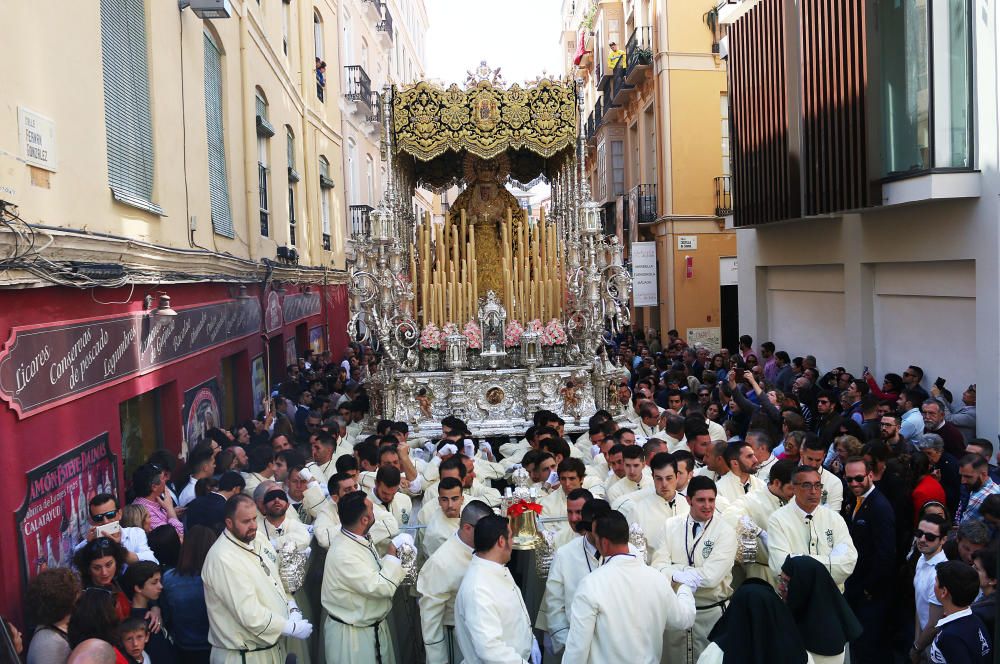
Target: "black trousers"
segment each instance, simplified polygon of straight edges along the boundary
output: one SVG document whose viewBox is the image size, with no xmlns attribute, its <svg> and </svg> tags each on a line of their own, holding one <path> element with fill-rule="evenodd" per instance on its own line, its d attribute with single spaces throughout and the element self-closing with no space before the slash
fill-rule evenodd
<svg viewBox="0 0 1000 664">
<path fill-rule="evenodd" d="M 864 631 L 860 637 L 851 643 L 850 654 L 852 664 L 884 664 L 891 661 L 892 645 L 892 637 L 887 632 L 889 613 L 891 608 L 889 598 L 880 598 L 861 599 L 850 603 L 851 607 L 862 626 Z"/>
</svg>

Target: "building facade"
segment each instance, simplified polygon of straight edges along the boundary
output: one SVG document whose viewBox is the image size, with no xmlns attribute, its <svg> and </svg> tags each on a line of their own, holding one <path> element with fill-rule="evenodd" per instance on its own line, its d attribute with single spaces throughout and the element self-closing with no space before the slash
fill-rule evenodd
<svg viewBox="0 0 1000 664">
<path fill-rule="evenodd" d="M 677 329 L 681 334 L 716 348 L 721 344 L 734 345 L 738 328 L 734 287 L 728 275 L 736 258 L 736 235 L 725 228 L 729 170 L 725 65 L 719 57 L 714 1 L 668 2 L 653 0 L 563 0 L 563 37 L 567 73 L 582 81 L 586 143 L 586 165 L 594 200 L 604 206 L 606 231 L 616 233 L 625 244 L 636 275 L 637 290 L 633 321 L 645 328 Z M 632 251 L 633 242 L 647 243 Z M 654 305 L 639 306 L 651 297 Z"/>
<path fill-rule="evenodd" d="M 340 31 L 338 49 L 343 90 L 338 102 L 342 110 L 344 143 L 343 158 L 346 212 L 351 223 L 361 223 L 381 200 L 386 182 L 381 129 L 383 120 L 382 98 L 385 86 L 411 83 L 423 77 L 428 19 L 424 0 L 344 0 L 340 5 Z M 413 201 L 414 212 L 421 216 L 432 211 L 432 195 L 419 190 Z"/>
<path fill-rule="evenodd" d="M 0 438 L 4 443 L 6 473 L 0 495 L 0 612 L 18 617 L 24 582 L 45 565 L 66 564 L 73 533 L 84 532 L 87 499 L 103 488 L 122 494 L 127 474 L 159 447 L 181 456 L 211 426 L 230 426 L 256 415 L 268 390 L 307 349 L 341 351 L 347 343 L 344 246 L 348 225 L 343 171 L 342 76 L 325 74 L 318 64 L 339 50 L 341 5 L 327 0 L 230 0 L 222 17 L 208 18 L 200 8 L 149 0 L 102 0 L 88 3 L 0 4 L 0 23 L 11 27 L 0 75 L 5 102 L 0 111 Z"/>
<path fill-rule="evenodd" d="M 867 366 L 873 374 L 900 373 L 911 363 L 924 369 L 926 389 L 940 376 L 957 398 L 974 382 L 979 403 L 994 405 L 1000 395 L 998 321 L 1000 178 L 998 171 L 997 21 L 989 3 L 980 0 L 910 1 L 891 3 L 749 0 L 723 6 L 721 20 L 726 23 L 732 130 L 734 225 L 738 233 L 740 327 L 760 341 L 769 339 L 792 355 L 815 354 L 822 369 L 840 365 L 857 375 Z M 992 440 L 1000 430 L 1000 414 L 988 406 L 978 410 L 978 435 Z"/>
</svg>

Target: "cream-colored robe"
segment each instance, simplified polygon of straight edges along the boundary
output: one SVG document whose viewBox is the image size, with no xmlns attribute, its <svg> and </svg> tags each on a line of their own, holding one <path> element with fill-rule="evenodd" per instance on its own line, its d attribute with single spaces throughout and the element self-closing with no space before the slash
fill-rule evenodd
<svg viewBox="0 0 1000 664">
<path fill-rule="evenodd" d="M 819 470 L 821 482 L 823 486 L 821 498 L 821 504 L 836 513 L 840 512 L 843 502 L 843 493 L 844 489 L 842 481 L 835 474 L 824 469 Z"/>
<path fill-rule="evenodd" d="M 449 538 L 453 537 L 459 528 L 461 517 L 448 518 L 440 508 L 431 514 L 431 516 L 425 528 L 419 534 L 420 540 L 418 544 L 422 559 L 426 560 L 434 554 Z M 463 501 L 463 510 L 466 501 Z"/>
<path fill-rule="evenodd" d="M 368 664 L 376 661 L 376 629 L 383 664 L 394 664 L 395 660 L 390 632 L 385 619 L 392 607 L 393 598 L 405 572 L 396 556 L 379 556 L 374 545 L 342 530 L 332 541 L 325 565 L 322 592 L 322 607 L 328 614 L 325 619 L 324 630 L 326 662 L 330 664 Z"/>
<path fill-rule="evenodd" d="M 290 509 L 280 526 L 274 526 L 258 513 L 257 518 L 258 533 L 262 533 L 276 551 L 282 548 L 286 541 L 291 541 L 296 551 L 303 551 L 309 547 L 312 537 L 307 528 L 300 520 L 288 518 L 294 510 Z M 310 664 L 309 643 L 316 631 L 307 641 L 283 636 L 287 653 L 294 653 L 297 657 L 297 662 L 304 664 Z M 288 599 L 295 599 L 302 612 L 304 617 L 316 626 L 304 588 L 300 588 L 293 594 L 285 593 Z"/>
<path fill-rule="evenodd" d="M 730 472 L 716 481 L 717 491 L 717 495 L 723 497 L 731 504 L 743 500 L 748 493 L 759 490 L 766 490 L 766 484 L 752 474 L 748 476 L 749 491 L 745 492 L 737 474 Z"/>
<path fill-rule="evenodd" d="M 527 609 L 520 591 L 506 567 L 473 555 L 457 596 L 455 607 L 456 637 L 466 664 L 526 663 L 529 659 L 534 641 Z"/>
<path fill-rule="evenodd" d="M 617 509 L 626 517 L 630 525 L 637 524 L 641 527 L 646 538 L 647 546 L 647 557 L 651 562 L 657 550 L 664 546 L 665 525 L 666 521 L 671 518 L 688 514 L 690 510 L 687 499 L 679 494 L 675 493 L 672 505 L 658 494 L 654 492 L 635 492 L 627 495 Z"/>
<path fill-rule="evenodd" d="M 739 531 L 739 521 L 742 516 L 748 516 L 752 522 L 766 532 L 770 517 L 781 507 L 786 503 L 773 494 L 766 488 L 752 491 L 744 497 L 744 499 L 732 504 L 726 511 L 724 515 L 727 521 L 735 530 Z M 766 581 L 776 587 L 775 578 L 768 565 L 768 548 L 760 534 L 757 538 L 757 550 L 755 562 L 749 563 L 737 563 L 742 567 L 744 578 L 758 578 Z"/>
<path fill-rule="evenodd" d="M 570 628 L 563 659 L 565 663 L 600 664 L 619 662 L 633 664 L 657 664 L 661 661 L 664 632 L 684 634 L 696 622 L 695 602 L 690 589 L 683 584 L 674 592 L 669 581 L 632 555 L 617 555 L 607 559 L 600 568 L 581 580 L 572 604 Z"/>
<path fill-rule="evenodd" d="M 620 500 L 628 494 L 645 489 L 653 489 L 653 484 L 652 477 L 648 467 L 644 467 L 641 480 L 637 483 L 626 477 L 619 479 L 614 485 L 607 489 L 606 493 L 607 499 L 614 509 L 617 509 L 616 505 L 620 504 Z"/>
<path fill-rule="evenodd" d="M 242 664 L 241 651 L 246 651 L 245 658 L 246 664 L 284 664 L 285 650 L 281 633 L 288 620 L 287 598 L 278 573 L 277 556 L 261 531 L 250 545 L 240 542 L 225 529 L 207 554 L 202 572 L 209 623 L 209 642 L 212 646 L 211 664 Z"/>
<path fill-rule="evenodd" d="M 729 598 L 732 592 L 731 585 L 732 571 L 737 550 L 737 540 L 735 530 L 717 513 L 710 522 L 700 529 L 697 538 L 693 536 L 693 521 L 689 515 L 673 517 L 667 521 L 664 527 L 663 541 L 665 545 L 658 549 L 650 565 L 659 571 L 669 580 L 675 572 L 695 569 L 703 578 L 702 584 L 695 590 L 694 597 L 698 610 L 692 632 L 694 660 L 708 644 L 708 635 L 723 612 L 720 606 L 710 606 Z M 667 630 L 662 661 L 666 663 L 683 662 L 687 659 L 687 632 Z"/>
<path fill-rule="evenodd" d="M 461 583 L 472 557 L 473 549 L 469 547 L 456 535 L 443 543 L 427 561 L 420 570 L 416 584 L 422 632 L 426 653 L 426 664 L 459 664 L 461 660 L 460 654 L 456 653 L 455 660 L 449 659 L 449 644 L 457 651 L 457 643 L 451 643 L 454 639 L 453 633 L 449 635 L 449 628 L 455 628 L 455 601 Z"/>
<path fill-rule="evenodd" d="M 595 555 L 596 549 L 587 542 L 585 537 L 577 536 L 566 544 L 558 548 L 552 560 L 535 626 L 536 629 L 548 632 L 557 651 L 565 647 L 570 625 L 572 602 L 582 579 L 600 566 L 600 561 Z"/>
<path fill-rule="evenodd" d="M 331 460 L 325 463 L 321 464 L 311 461 L 307 462 L 306 468 L 321 485 L 325 487 L 328 483 L 330 478 L 336 473 L 336 459 L 331 456 Z"/>
<path fill-rule="evenodd" d="M 775 579 L 780 578 L 781 568 L 789 554 L 809 555 L 824 564 L 841 590 L 845 581 L 853 572 L 857 562 L 858 554 L 845 521 L 839 514 L 821 505 L 813 511 L 811 520 L 806 520 L 806 514 L 794 500 L 773 513 L 767 524 L 769 557 L 769 566 Z"/>
</svg>

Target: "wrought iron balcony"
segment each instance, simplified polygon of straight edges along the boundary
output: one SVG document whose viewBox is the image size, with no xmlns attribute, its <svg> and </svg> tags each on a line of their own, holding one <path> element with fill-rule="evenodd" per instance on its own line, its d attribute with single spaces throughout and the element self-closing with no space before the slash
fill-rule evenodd
<svg viewBox="0 0 1000 664">
<path fill-rule="evenodd" d="M 383 5 L 382 19 L 376 26 L 377 31 L 383 35 L 387 35 L 390 42 L 393 40 L 393 21 L 391 13 L 390 13 L 387 5 Z"/>
<path fill-rule="evenodd" d="M 351 232 L 352 236 L 359 236 L 368 235 L 370 231 L 370 214 L 374 207 L 367 205 L 353 205 L 349 207 L 351 228 Z"/>
<path fill-rule="evenodd" d="M 370 108 L 371 106 L 371 114 L 367 117 L 367 121 L 376 125 L 381 125 L 383 115 L 382 112 L 382 98 L 381 94 L 377 92 L 373 92 L 371 95 Z"/>
<path fill-rule="evenodd" d="M 371 79 L 365 71 L 360 65 L 351 65 L 345 67 L 346 75 L 345 99 L 355 103 L 357 111 L 365 113 L 366 115 L 371 114 L 372 110 L 371 106 L 372 100 Z"/>
<path fill-rule="evenodd" d="M 714 178 L 715 190 L 715 212 L 717 217 L 725 217 L 733 214 L 732 185 L 732 181 L 731 176 L 721 176 Z"/>
<path fill-rule="evenodd" d="M 629 193 L 629 200 L 631 211 L 629 218 L 637 224 L 646 224 L 655 222 L 658 218 L 657 207 L 656 184 L 640 184 L 633 188 Z"/>
<path fill-rule="evenodd" d="M 592 111 L 589 115 L 586 122 L 584 130 L 585 137 L 588 142 L 592 142 L 593 140 L 596 129 L 595 122 L 595 111 Z"/>
<path fill-rule="evenodd" d="M 629 93 L 634 90 L 634 85 L 628 83 L 626 76 L 626 68 L 620 64 L 614 68 L 611 85 L 612 85 L 612 96 L 614 105 L 619 106 L 626 103 Z"/>
<path fill-rule="evenodd" d="M 626 70 L 625 74 L 628 81 L 633 84 L 639 81 L 652 64 L 653 51 L 652 44 L 652 29 L 649 25 L 635 29 L 626 44 Z"/>
</svg>

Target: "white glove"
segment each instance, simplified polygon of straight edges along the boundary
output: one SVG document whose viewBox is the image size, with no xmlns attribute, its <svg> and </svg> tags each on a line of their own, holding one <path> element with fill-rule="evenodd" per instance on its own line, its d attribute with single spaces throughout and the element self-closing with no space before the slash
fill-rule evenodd
<svg viewBox="0 0 1000 664">
<path fill-rule="evenodd" d="M 554 486 L 559 483 L 559 476 L 557 471 L 553 470 L 550 474 L 546 481 L 547 484 Z"/>
<path fill-rule="evenodd" d="M 595 458 L 601 453 L 600 446 L 595 444 L 591 446 L 591 458 Z"/>
<path fill-rule="evenodd" d="M 299 470 L 299 476 L 308 483 L 314 480 L 316 478 L 312 474 L 306 467 Z"/>
<path fill-rule="evenodd" d="M 282 635 L 298 639 L 308 639 L 313 630 L 313 626 L 309 621 L 302 619 L 290 619 L 286 624 L 282 631 Z"/>
<path fill-rule="evenodd" d="M 428 442 L 424 447 L 428 454 L 433 457 L 436 453 L 436 445 L 432 442 Z"/>
<path fill-rule="evenodd" d="M 491 460 L 495 458 L 494 453 L 492 447 L 489 442 L 485 441 L 481 441 L 479 446 L 479 450 L 480 454 L 483 458 L 487 458 Z"/>
<path fill-rule="evenodd" d="M 407 533 L 400 533 L 391 540 L 394 546 L 398 549 L 405 544 L 410 546 L 414 546 L 414 540 L 413 536 Z"/>
<path fill-rule="evenodd" d="M 443 458 L 445 456 L 450 456 L 458 453 L 458 449 L 456 445 L 452 443 L 447 443 L 438 450 L 437 455 L 439 458 Z"/>
<path fill-rule="evenodd" d="M 423 481 L 423 477 L 419 472 L 414 480 L 410 481 L 408 491 L 413 494 L 421 492 L 422 488 Z"/>
<path fill-rule="evenodd" d="M 288 600 L 288 608 L 290 620 L 303 620 L 303 615 L 295 599 Z"/>
<path fill-rule="evenodd" d="M 299 552 L 308 559 L 311 555 L 311 547 L 306 546 L 308 547 L 306 547 Z"/>
<path fill-rule="evenodd" d="M 675 572 L 672 576 L 672 580 L 678 583 L 688 586 L 692 591 L 696 590 L 700 586 L 704 579 L 702 575 L 695 570 L 688 570 Z"/>
<path fill-rule="evenodd" d="M 849 549 L 847 543 L 838 543 L 830 552 L 830 557 L 835 557 L 843 555 L 847 553 Z"/>
<path fill-rule="evenodd" d="M 470 439 L 466 438 L 463 443 L 464 453 L 466 456 L 471 457 L 475 454 L 475 447 L 474 442 Z"/>
<path fill-rule="evenodd" d="M 761 540 L 765 547 L 765 548 L 769 548 L 768 534 L 766 530 L 761 530 L 759 536 Z"/>
<path fill-rule="evenodd" d="M 537 640 L 532 637 L 532 646 L 530 658 L 531 664 L 541 664 L 542 660 L 542 657 Z"/>
</svg>

